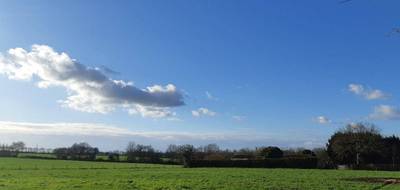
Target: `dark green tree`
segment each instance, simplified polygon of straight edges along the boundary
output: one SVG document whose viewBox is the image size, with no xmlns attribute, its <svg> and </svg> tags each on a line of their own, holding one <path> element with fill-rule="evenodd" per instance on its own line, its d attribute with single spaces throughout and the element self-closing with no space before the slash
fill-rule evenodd
<svg viewBox="0 0 400 190">
<path fill-rule="evenodd" d="M 317 155 L 313 152 L 314 151 L 307 149 L 305 149 L 301 151 L 301 154 L 307 156 L 312 156 L 313 157 Z"/>
<path fill-rule="evenodd" d="M 76 143 L 72 145 L 69 149 L 69 154 L 71 159 L 80 160 L 95 160 L 96 156 L 99 152 L 98 148 L 94 147 L 91 147 L 88 143 L 83 142 L 81 143 Z"/>
<path fill-rule="evenodd" d="M 378 130 L 373 124 L 363 123 L 358 123 L 356 124 L 350 124 L 333 134 L 329 140 L 327 146 L 327 150 L 329 155 L 336 163 L 357 166 L 361 164 L 367 164 L 379 162 L 382 156 L 383 145 L 382 140 L 383 139 Z"/>
<path fill-rule="evenodd" d="M 282 158 L 283 156 L 283 152 L 280 148 L 276 147 L 273 147 L 272 146 L 268 147 L 260 148 L 258 153 L 259 155 L 260 156 L 264 158 Z"/>
<path fill-rule="evenodd" d="M 150 162 L 155 163 L 153 162 L 158 162 L 161 160 L 160 157 L 160 153 L 155 151 L 155 149 L 150 145 L 135 144 L 134 142 L 130 142 L 127 147 L 126 152 L 127 156 L 127 160 L 130 162 Z"/>
<path fill-rule="evenodd" d="M 397 137 L 393 135 L 394 136 L 386 137 L 383 140 L 385 154 L 384 152 L 384 158 L 386 163 L 390 163 L 392 166 L 394 168 L 396 164 L 399 164 L 400 152 L 400 141 L 399 137 Z"/>
</svg>

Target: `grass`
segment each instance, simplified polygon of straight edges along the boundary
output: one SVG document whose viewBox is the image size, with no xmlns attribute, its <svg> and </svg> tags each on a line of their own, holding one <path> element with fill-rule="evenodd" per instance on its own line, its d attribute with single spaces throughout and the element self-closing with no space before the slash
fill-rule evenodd
<svg viewBox="0 0 400 190">
<path fill-rule="evenodd" d="M 0 158 L 0 189 L 14 190 L 35 189 L 63 189 L 67 190 L 74 189 L 94 189 L 98 190 L 107 189 L 155 189 L 159 190 L 176 189 L 202 189 L 206 190 L 221 189 L 231 189 L 235 190 L 252 189 L 313 189 L 317 190 L 330 189 L 400 189 L 400 185 L 383 185 L 383 183 L 370 183 L 347 179 L 351 178 L 372 177 L 400 177 L 400 173 L 396 172 L 325 170 L 276 169 L 249 169 L 227 168 L 198 168 L 188 169 L 177 166 L 145 164 L 90 162 L 52 160 L 27 159 L 19 158 Z"/>
<path fill-rule="evenodd" d="M 56 159 L 56 156 L 54 154 L 42 153 L 25 153 L 21 152 L 23 153 L 18 153 L 18 157 L 21 158 L 36 158 L 51 159 Z"/>
<path fill-rule="evenodd" d="M 29 153 L 22 152 L 18 153 L 17 157 L 22 158 L 26 158 L 49 159 L 56 159 L 56 155 L 51 153 Z M 106 160 L 105 161 L 109 160 L 109 157 L 106 155 L 98 155 L 97 154 L 96 159 Z M 119 161 L 124 162 L 128 161 L 127 160 L 127 156 L 126 155 L 123 155 L 119 156 Z"/>
<path fill-rule="evenodd" d="M 97 159 L 109 160 L 108 156 L 106 155 L 97 155 L 96 158 Z M 126 161 L 127 161 L 127 156 L 125 155 L 120 155 L 119 157 L 119 161 L 123 162 Z"/>
</svg>

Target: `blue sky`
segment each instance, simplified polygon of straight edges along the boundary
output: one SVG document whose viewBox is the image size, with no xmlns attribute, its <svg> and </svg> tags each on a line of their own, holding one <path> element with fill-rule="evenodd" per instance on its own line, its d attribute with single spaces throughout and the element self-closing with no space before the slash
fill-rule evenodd
<svg viewBox="0 0 400 190">
<path fill-rule="evenodd" d="M 266 145 L 276 145 L 284 147 L 311 147 L 322 146 L 333 132 L 346 123 L 365 121 L 376 123 L 384 134 L 399 134 L 400 114 L 400 91 L 398 84 L 400 34 L 388 35 L 394 27 L 400 27 L 399 2 L 394 0 L 380 1 L 366 1 L 356 0 L 342 5 L 335 0 L 323 1 L 181 1 L 33 1 L 4 1 L 0 3 L 0 49 L 6 60 L 9 49 L 22 48 L 31 53 L 34 44 L 52 47 L 54 52 L 65 52 L 69 57 L 85 67 L 95 69 L 109 78 L 131 82 L 136 89 L 143 89 L 155 85 L 165 86 L 172 83 L 176 89 L 173 97 L 183 101 L 184 105 L 156 107 L 171 114 L 165 117 L 143 116 L 140 110 L 130 114 L 121 104 L 113 105 L 114 110 L 106 113 L 89 113 L 78 106 L 64 105 L 60 102 L 77 93 L 64 85 L 55 85 L 45 89 L 36 86 L 44 78 L 34 73 L 32 78 L 21 80 L 10 79 L 10 73 L 0 71 L 0 106 L 0 132 L 5 134 L 4 143 L 16 140 L 25 140 L 30 146 L 37 145 L 51 147 L 68 145 L 75 141 L 87 141 L 104 149 L 121 149 L 131 140 L 140 143 L 150 143 L 161 149 L 170 143 L 191 143 L 195 144 L 218 143 L 223 147 L 233 148 Z M 136 99 L 128 105 L 138 106 Z M 104 68 L 112 69 L 115 73 L 106 72 Z M 109 128 L 116 133 L 106 134 Z"/>
</svg>

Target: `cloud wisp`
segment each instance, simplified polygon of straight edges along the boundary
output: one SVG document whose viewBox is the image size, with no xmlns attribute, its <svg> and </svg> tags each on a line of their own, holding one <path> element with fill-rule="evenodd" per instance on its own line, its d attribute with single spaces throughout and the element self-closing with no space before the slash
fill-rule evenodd
<svg viewBox="0 0 400 190">
<path fill-rule="evenodd" d="M 158 147 L 166 148 L 167 144 L 185 144 L 190 143 L 199 145 L 213 142 L 230 146 L 234 145 L 235 147 L 252 146 L 269 144 L 273 144 L 285 146 L 289 145 L 295 147 L 302 144 L 310 143 L 310 138 L 306 136 L 299 136 L 293 139 L 287 138 L 286 134 L 278 134 L 260 133 L 237 131 L 198 133 L 166 131 L 135 131 L 110 125 L 95 123 L 38 123 L 22 122 L 0 121 L 0 134 L 7 137 L 13 137 L 13 140 L 19 140 L 23 137 L 30 138 L 38 138 L 41 144 L 47 144 L 42 139 L 52 141 L 60 146 L 64 146 L 71 143 L 71 138 L 78 140 L 90 140 L 100 144 L 111 141 L 114 146 L 109 146 L 110 143 L 106 143 L 110 150 L 116 147 L 115 143 L 120 143 L 120 148 L 124 148 L 127 142 L 134 140 L 140 143 L 159 143 Z M 324 140 L 315 139 L 311 141 L 323 145 Z M 64 139 L 65 142 L 60 142 L 60 139 Z M 31 144 L 37 143 L 37 141 L 32 141 Z M 55 145 L 47 145 L 52 147 Z"/>
<path fill-rule="evenodd" d="M 198 110 L 194 110 L 193 109 L 192 114 L 194 117 L 207 116 L 211 116 L 211 117 L 216 115 L 217 113 L 210 110 L 206 108 L 202 108 L 204 107 L 197 109 Z"/>
<path fill-rule="evenodd" d="M 371 114 L 370 114 L 369 118 L 377 120 L 400 120 L 400 109 L 394 106 L 386 105 L 379 105 L 374 108 L 374 112 Z"/>
<path fill-rule="evenodd" d="M 232 116 L 232 119 L 239 122 L 243 121 L 247 118 L 245 117 L 247 116 L 236 115 Z"/>
<path fill-rule="evenodd" d="M 39 88 L 48 88 L 54 86 L 60 86 L 65 88 L 68 93 L 68 97 L 60 102 L 63 106 L 84 112 L 103 113 L 107 113 L 119 108 L 125 109 L 132 114 L 140 114 L 144 117 L 153 117 L 158 118 L 176 115 L 169 108 L 185 105 L 182 93 L 172 83 L 165 86 L 157 85 L 147 87 L 143 89 L 134 86 L 132 82 L 111 79 L 98 69 L 88 67 L 78 62 L 65 53 L 59 53 L 49 46 L 43 45 L 33 45 L 30 52 L 22 48 L 16 48 L 8 50 L 6 54 L 0 54 L 0 73 L 5 75 L 12 80 L 23 80 L 27 81 L 35 79 Z"/>
<path fill-rule="evenodd" d="M 328 124 L 332 123 L 332 122 L 328 117 L 324 116 L 319 116 L 313 119 L 316 123 L 317 123 L 325 125 Z"/>
<path fill-rule="evenodd" d="M 207 91 L 205 92 L 207 99 L 214 101 L 218 101 L 219 99 L 212 95 L 210 92 Z"/>
<path fill-rule="evenodd" d="M 154 131 L 133 131 L 125 128 L 117 127 L 105 124 L 95 123 L 40 123 L 22 122 L 0 121 L 0 134 L 9 134 L 42 135 L 51 135 L 74 136 L 102 136 L 113 137 L 132 136 L 136 136 L 159 139 L 157 140 L 174 139 L 178 140 L 181 139 L 205 139 L 214 140 L 236 138 L 242 137 L 234 134 L 228 135 L 205 133 L 200 134 L 198 133 L 174 132 Z"/>
<path fill-rule="evenodd" d="M 378 100 L 387 99 L 390 95 L 383 92 L 383 91 L 376 89 L 367 88 L 360 84 L 349 84 L 348 87 L 348 91 L 349 91 L 356 95 L 362 96 L 364 99 L 369 100 Z"/>
</svg>

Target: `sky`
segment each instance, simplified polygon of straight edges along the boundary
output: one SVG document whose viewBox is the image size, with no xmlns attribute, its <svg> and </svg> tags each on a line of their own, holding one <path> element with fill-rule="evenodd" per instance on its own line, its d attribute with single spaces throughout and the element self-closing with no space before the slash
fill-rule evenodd
<svg viewBox="0 0 400 190">
<path fill-rule="evenodd" d="M 330 136 L 344 125 L 359 122 L 368 122 L 376 124 L 384 135 L 400 134 L 400 113 L 399 62 L 400 34 L 393 32 L 393 28 L 400 27 L 399 1 L 356 0 L 345 3 L 335 0 L 283 1 L 239 0 L 204 1 L 184 0 L 156 1 L 69 1 L 0 1 L 0 124 L 1 144 L 23 139 L 28 145 L 52 148 L 70 145 L 75 142 L 87 142 L 104 150 L 123 150 L 129 141 L 144 144 L 150 144 L 159 149 L 165 149 L 170 144 L 189 144 L 200 145 L 216 143 L 225 148 L 236 148 L 261 146 L 300 147 L 310 148 L 324 146 Z"/>
</svg>

